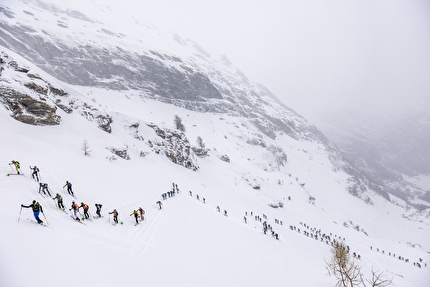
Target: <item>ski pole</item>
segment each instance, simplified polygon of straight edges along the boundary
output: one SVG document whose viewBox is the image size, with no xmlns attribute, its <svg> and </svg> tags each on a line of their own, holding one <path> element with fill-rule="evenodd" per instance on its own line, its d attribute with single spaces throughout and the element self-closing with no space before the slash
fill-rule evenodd
<svg viewBox="0 0 430 287">
<path fill-rule="evenodd" d="M 22 213 L 22 206 L 21 206 L 19 215 L 18 222 L 20 221 L 21 211 Z"/>
<path fill-rule="evenodd" d="M 43 215 L 48 225 L 49 225 L 49 223 L 46 218 L 45 214 L 42 212 Z"/>
</svg>

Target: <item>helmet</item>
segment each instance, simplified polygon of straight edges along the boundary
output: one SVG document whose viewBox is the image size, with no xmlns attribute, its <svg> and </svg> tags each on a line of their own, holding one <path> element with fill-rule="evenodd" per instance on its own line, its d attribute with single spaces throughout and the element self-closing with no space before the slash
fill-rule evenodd
<svg viewBox="0 0 430 287">
<path fill-rule="evenodd" d="M 75 204 L 75 201 L 72 201 L 72 204 Z"/>
<path fill-rule="evenodd" d="M 59 195 L 59 193 L 55 194 L 58 195 Z"/>
<path fill-rule="evenodd" d="M 82 205 L 85 203 L 81 202 L 81 206 Z"/>
<path fill-rule="evenodd" d="M 34 200 L 31 202 L 34 204 L 37 202 Z"/>
<path fill-rule="evenodd" d="M 39 183 L 40 186 L 42 186 L 42 183 Z"/>
</svg>

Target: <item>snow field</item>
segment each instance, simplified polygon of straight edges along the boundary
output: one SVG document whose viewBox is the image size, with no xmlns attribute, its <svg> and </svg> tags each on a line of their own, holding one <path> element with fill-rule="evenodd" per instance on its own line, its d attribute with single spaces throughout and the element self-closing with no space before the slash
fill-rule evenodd
<svg viewBox="0 0 430 287">
<path fill-rule="evenodd" d="M 262 147 L 247 144 L 246 140 L 255 136 L 257 132 L 240 119 L 226 115 L 200 114 L 150 100 L 142 100 L 139 95 L 74 87 L 76 94 L 69 97 L 92 98 L 115 117 L 110 135 L 76 113 L 68 114 L 58 111 L 62 118 L 61 126 L 33 127 L 13 120 L 4 108 L 0 108 L 0 129 L 2 133 L 0 160 L 0 175 L 13 171 L 7 165 L 12 159 L 19 160 L 25 176 L 0 176 L 0 188 L 3 235 L 0 239 L 0 286 L 26 286 L 37 282 L 42 286 L 95 286 L 128 286 L 138 284 L 153 286 L 277 286 L 285 284 L 293 286 L 334 286 L 334 278 L 326 276 L 324 260 L 330 258 L 330 248 L 326 244 L 289 229 L 291 224 L 303 230 L 301 223 L 345 238 L 352 251 L 361 255 L 362 270 L 367 278 L 372 268 L 394 278 L 396 286 L 421 287 L 430 281 L 429 267 L 420 269 L 411 263 L 421 257 L 428 263 L 429 237 L 428 221 L 409 221 L 402 217 L 404 210 L 371 193 L 372 206 L 346 192 L 347 176 L 341 171 L 336 172 L 319 144 L 308 142 L 299 142 L 287 137 L 280 137 L 278 144 L 284 148 L 288 156 L 288 163 L 279 170 L 273 169 L 273 156 Z M 176 113 L 182 118 L 187 129 L 186 134 L 192 145 L 200 135 L 210 150 L 209 157 L 198 159 L 199 171 L 194 172 L 173 164 L 165 156 L 151 153 L 144 157 L 139 156 L 140 151 L 151 152 L 146 141 L 156 139 L 155 132 L 144 123 L 152 122 L 173 129 L 173 117 Z M 38 185 L 29 174 L 29 165 L 40 167 L 41 182 L 47 182 L 52 193 L 60 193 L 68 210 L 72 201 L 88 203 L 91 215 L 95 215 L 94 203 L 102 203 L 104 217 L 80 224 L 72 220 L 69 215 L 57 209 L 53 200 L 38 195 Z M 45 228 L 34 224 L 30 209 L 23 209 L 20 222 L 18 218 L 21 203 L 28 204 L 34 199 L 40 201 L 50 225 Z M 264 214 L 280 237 L 278 241 L 262 232 L 262 226 L 249 215 L 251 211 L 260 216 Z M 131 160 L 107 160 L 112 154 L 105 147 L 128 147 Z M 170 190 L 173 182 L 177 183 L 181 193 L 164 201 L 162 211 L 155 205 L 161 194 Z M 146 220 L 135 227 L 130 213 L 141 206 L 146 212 Z M 144 141 L 135 140 L 126 128 L 137 122 Z M 120 220 L 125 224 L 113 226 L 107 212 L 118 209 Z M 81 148 L 84 139 L 88 140 L 92 156 L 85 157 Z M 78 199 L 72 198 L 62 186 L 69 180 Z M 409 264 L 387 255 L 388 251 L 412 260 Z M 285 207 L 274 209 L 267 205 L 281 200 Z M 225 153 L 232 159 L 229 164 L 217 158 Z M 250 187 L 255 181 L 261 185 L 260 191 Z M 384 250 L 386 254 L 370 250 L 370 246 Z M 243 222 L 244 212 L 248 212 L 248 225 Z M 358 224 L 369 236 L 354 229 Z M 315 205 L 309 203 L 309 196 L 315 197 Z M 283 226 L 274 223 L 274 219 L 283 220 Z M 222 215 L 224 209 L 228 211 L 228 218 Z M 215 211 L 218 204 L 222 212 Z"/>
</svg>

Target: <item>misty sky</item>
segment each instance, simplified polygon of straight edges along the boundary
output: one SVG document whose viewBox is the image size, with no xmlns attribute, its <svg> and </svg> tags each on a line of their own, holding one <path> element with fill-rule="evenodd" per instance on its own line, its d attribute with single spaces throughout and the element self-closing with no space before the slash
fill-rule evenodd
<svg viewBox="0 0 430 287">
<path fill-rule="evenodd" d="M 287 105 L 312 120 L 319 114 L 345 107 L 358 109 L 370 105 L 377 109 L 402 107 L 410 103 L 415 106 L 430 108 L 430 0 L 399 0 L 321 1 L 317 0 L 271 1 L 200 1 L 196 0 L 166 1 L 143 1 L 124 0 L 119 3 L 141 3 L 134 6 L 142 18 L 162 29 L 177 31 L 179 35 L 194 40 L 210 52 L 225 55 L 253 81 L 263 84 Z"/>
<path fill-rule="evenodd" d="M 365 107 L 380 111 L 400 108 L 410 105 L 430 110 L 430 0 L 424 0 L 268 0 L 264 1 L 250 0 L 222 0 L 212 1 L 190 0 L 44 0 L 60 5 L 87 7 L 97 2 L 113 7 L 112 12 L 119 17 L 135 17 L 139 22 L 149 23 L 163 31 L 171 31 L 196 42 L 210 53 L 225 55 L 252 81 L 263 84 L 287 105 L 315 123 L 319 115 L 330 113 L 347 108 L 361 109 Z M 92 13 L 91 17 L 97 18 L 97 9 L 88 8 L 84 13 Z"/>
</svg>

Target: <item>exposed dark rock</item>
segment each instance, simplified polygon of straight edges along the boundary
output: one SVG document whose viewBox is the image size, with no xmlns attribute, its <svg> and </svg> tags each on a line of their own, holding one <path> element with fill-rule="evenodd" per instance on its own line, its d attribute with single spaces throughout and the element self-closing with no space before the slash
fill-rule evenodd
<svg viewBox="0 0 430 287">
<path fill-rule="evenodd" d="M 17 62 L 15 61 L 10 61 L 8 64 L 9 66 L 14 68 L 16 71 L 26 73 L 30 70 L 24 67 L 19 66 Z"/>
<path fill-rule="evenodd" d="M 25 94 L 16 91 L 11 89 L 0 88 L 0 99 L 7 109 L 11 111 L 11 116 L 15 119 L 22 122 L 27 124 L 38 125 L 57 125 L 61 122 L 61 117 L 56 114 L 56 108 L 52 107 L 45 103 L 41 101 L 35 99 Z"/>
<path fill-rule="evenodd" d="M 152 128 L 155 132 L 162 140 L 159 142 L 154 142 L 149 141 L 148 143 L 155 153 L 159 154 L 163 154 L 167 157 L 174 163 L 185 167 L 194 171 L 198 170 L 198 166 L 193 152 L 192 152 L 190 144 L 184 133 L 180 132 L 176 130 L 170 130 L 166 128 L 163 129 L 154 124 L 146 124 Z"/>
<path fill-rule="evenodd" d="M 113 121 L 111 116 L 107 115 L 97 115 L 96 118 L 98 125 L 98 127 L 105 131 L 109 133 L 111 133 L 112 129 L 111 128 L 111 124 Z"/>
<path fill-rule="evenodd" d="M 128 149 L 126 148 L 118 148 L 108 147 L 107 149 L 113 153 L 114 154 L 126 160 L 130 160 L 131 159 L 128 153 Z"/>
<path fill-rule="evenodd" d="M 29 83 L 24 83 L 24 86 L 40 94 L 47 95 L 48 91 L 48 89 L 40 86 L 38 85 L 33 82 L 27 82 Z"/>
<path fill-rule="evenodd" d="M 57 88 L 48 83 L 48 86 L 51 93 L 58 96 L 64 96 L 69 94 L 65 91 L 59 88 Z"/>
<path fill-rule="evenodd" d="M 279 202 L 267 204 L 271 207 L 274 208 L 280 208 L 278 207 L 282 208 L 284 204 L 282 203 L 284 202 L 279 201 Z"/>
<path fill-rule="evenodd" d="M 227 155 L 223 155 L 221 156 L 220 157 L 220 158 L 222 161 L 230 163 L 230 159 Z"/>
<path fill-rule="evenodd" d="M 208 156 L 208 150 L 206 148 L 198 147 L 192 147 L 193 152 L 199 157 L 204 157 Z"/>
</svg>

